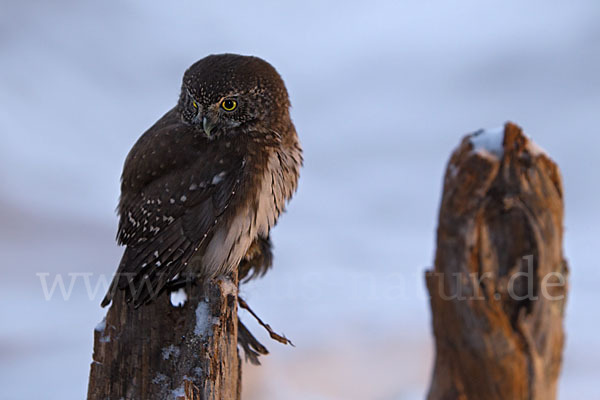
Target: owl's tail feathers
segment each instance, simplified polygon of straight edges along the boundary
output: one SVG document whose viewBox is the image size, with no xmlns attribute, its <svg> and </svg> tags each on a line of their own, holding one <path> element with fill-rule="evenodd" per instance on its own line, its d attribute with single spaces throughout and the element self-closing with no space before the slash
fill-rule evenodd
<svg viewBox="0 0 600 400">
<path fill-rule="evenodd" d="M 269 353 L 265 346 L 264 346 L 257 340 L 239 318 L 238 321 L 238 344 L 244 349 L 245 359 L 255 365 L 260 365 L 259 356 L 262 355 L 266 355 Z"/>
</svg>

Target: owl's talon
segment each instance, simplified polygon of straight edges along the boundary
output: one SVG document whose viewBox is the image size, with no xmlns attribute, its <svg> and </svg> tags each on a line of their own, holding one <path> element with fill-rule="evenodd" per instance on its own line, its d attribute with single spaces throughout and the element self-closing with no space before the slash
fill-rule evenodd
<svg viewBox="0 0 600 400">
<path fill-rule="evenodd" d="M 286 345 L 291 345 L 292 347 L 296 347 L 292 342 L 283 335 L 276 333 L 268 324 L 264 323 L 242 298 L 238 296 L 238 302 L 241 308 L 246 309 L 269 334 L 272 339 Z"/>
</svg>

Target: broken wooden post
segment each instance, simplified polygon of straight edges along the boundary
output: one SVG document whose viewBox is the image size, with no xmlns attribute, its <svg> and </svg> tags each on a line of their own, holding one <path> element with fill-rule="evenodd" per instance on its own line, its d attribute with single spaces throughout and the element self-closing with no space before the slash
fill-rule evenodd
<svg viewBox="0 0 600 400">
<path fill-rule="evenodd" d="M 183 299 L 170 298 L 169 293 L 164 293 L 151 303 L 135 309 L 124 301 L 124 292 L 120 291 L 115 296 L 105 319 L 95 330 L 93 362 L 91 366 L 88 394 L 88 400 L 125 399 L 157 399 L 190 400 L 239 399 L 241 387 L 241 368 L 237 347 L 238 318 L 237 313 L 237 277 L 232 276 L 207 283 L 205 288 L 190 284 L 179 292 Z M 183 306 L 177 306 L 178 302 L 184 302 Z"/>
<path fill-rule="evenodd" d="M 428 399 L 495 400 L 550 400 L 555 399 L 564 343 L 563 316 L 567 290 L 567 267 L 562 250 L 563 220 L 563 193 L 558 167 L 548 156 L 524 135 L 518 126 L 508 122 L 504 128 L 494 132 L 480 131 L 466 137 L 452 155 L 445 175 L 437 235 L 437 248 L 434 271 L 426 271 L 426 282 L 430 294 L 434 334 L 437 354 Z"/>
</svg>

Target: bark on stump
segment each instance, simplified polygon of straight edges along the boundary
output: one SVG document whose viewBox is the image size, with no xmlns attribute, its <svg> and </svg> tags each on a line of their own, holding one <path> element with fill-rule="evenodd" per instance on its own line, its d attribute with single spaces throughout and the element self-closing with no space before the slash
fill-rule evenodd
<svg viewBox="0 0 600 400">
<path fill-rule="evenodd" d="M 116 294 L 104 321 L 96 328 L 94 335 L 94 351 L 88 390 L 88 400 L 125 399 L 137 400 L 156 399 L 183 399 L 188 400 L 239 399 L 241 387 L 241 368 L 237 347 L 237 277 L 210 282 L 205 288 L 191 285 L 186 286 L 187 302 L 181 307 L 173 307 L 168 294 L 163 293 L 152 303 L 136 309 L 125 303 L 123 293 Z"/>
<path fill-rule="evenodd" d="M 563 192 L 558 168 L 554 162 L 524 135 L 518 126 L 507 123 L 502 132 L 480 132 L 466 136 L 451 157 L 446 171 L 437 232 L 437 250 L 434 270 L 426 272 L 426 282 L 430 294 L 434 333 L 437 355 L 428 400 L 528 399 L 533 400 L 555 400 L 564 344 L 563 315 L 567 290 L 567 266 L 562 254 L 563 216 Z"/>
</svg>

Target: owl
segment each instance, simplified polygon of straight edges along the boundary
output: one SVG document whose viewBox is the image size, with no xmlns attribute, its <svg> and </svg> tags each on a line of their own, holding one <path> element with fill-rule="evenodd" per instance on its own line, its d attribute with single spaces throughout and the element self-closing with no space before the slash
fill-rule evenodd
<svg viewBox="0 0 600 400">
<path fill-rule="evenodd" d="M 239 280 L 264 274 L 271 264 L 271 245 L 268 234 L 296 190 L 302 159 L 302 150 L 289 112 L 290 102 L 284 82 L 272 66 L 261 58 L 229 54 L 208 56 L 195 63 L 185 72 L 178 103 L 139 138 L 126 158 L 121 180 L 121 193 L 118 209 L 120 219 L 117 236 L 118 243 L 126 247 L 112 285 L 101 306 L 108 306 L 117 290 L 125 290 L 127 301 L 137 307 L 152 300 L 184 275 L 205 281 L 238 270 Z"/>
</svg>

